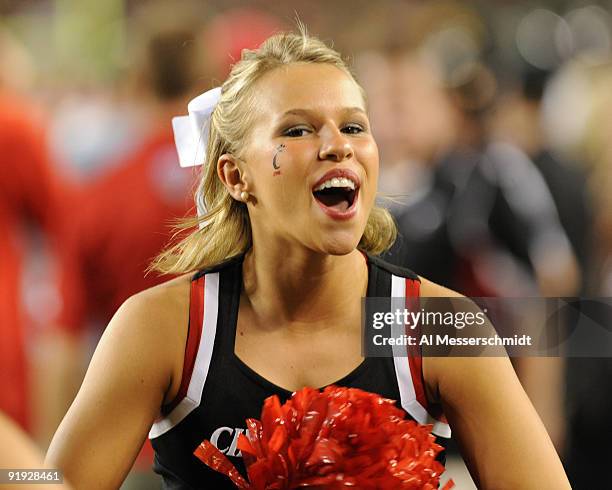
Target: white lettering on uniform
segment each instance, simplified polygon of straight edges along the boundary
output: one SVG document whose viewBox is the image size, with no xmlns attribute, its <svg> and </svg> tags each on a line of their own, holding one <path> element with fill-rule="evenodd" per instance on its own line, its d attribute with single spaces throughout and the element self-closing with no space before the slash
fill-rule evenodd
<svg viewBox="0 0 612 490">
<path fill-rule="evenodd" d="M 219 427 L 211 434 L 210 441 L 219 451 L 228 456 L 235 457 L 241 457 L 242 455 L 241 451 L 237 449 L 238 437 L 246 431 L 242 428 L 233 429 L 229 427 Z M 219 439 L 223 433 L 228 433 L 232 438 L 230 445 L 223 448 L 219 446 Z M 225 436 L 223 439 L 226 440 Z"/>
<path fill-rule="evenodd" d="M 219 445 L 219 438 L 223 432 L 228 432 L 231 436 L 234 430 L 228 427 L 219 427 L 219 428 L 215 430 L 212 434 L 210 438 L 211 443 L 224 454 L 228 451 L 229 447 L 229 446 L 222 449 Z"/>
<path fill-rule="evenodd" d="M 244 431 L 246 429 L 238 428 L 234 430 L 234 436 L 230 447 L 226 454 L 229 456 L 237 457 L 241 457 L 242 455 L 241 451 L 236 452 L 237 448 L 237 445 L 239 437 Z"/>
</svg>

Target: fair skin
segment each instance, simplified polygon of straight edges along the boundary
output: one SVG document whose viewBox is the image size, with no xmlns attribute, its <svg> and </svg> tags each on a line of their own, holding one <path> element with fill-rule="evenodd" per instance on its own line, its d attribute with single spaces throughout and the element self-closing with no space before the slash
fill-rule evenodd
<svg viewBox="0 0 612 490">
<path fill-rule="evenodd" d="M 10 469 L 14 472 L 18 471 L 41 471 L 47 469 L 49 478 L 54 479 L 56 478 L 55 472 L 53 468 L 44 465 L 42 453 L 20 428 L 16 424 L 0 411 L 0 440 L 3 442 L 0 445 L 0 469 Z M 41 484 L 37 483 L 29 483 L 23 480 L 14 484 L 2 484 L 0 487 L 6 490 L 36 490 L 41 488 Z M 52 480 L 47 480 L 43 488 L 50 490 L 70 490 L 70 486 L 66 480 L 63 484 L 48 483 Z M 11 481 L 10 475 L 5 474 L 6 480 Z"/>
<path fill-rule="evenodd" d="M 247 204 L 253 232 L 253 247 L 245 256 L 235 350 L 241 359 L 268 380 L 291 391 L 306 386 L 323 386 L 344 376 L 361 362 L 360 302 L 367 288 L 367 268 L 363 256 L 356 249 L 375 198 L 379 154 L 370 132 L 364 102 L 356 83 L 333 65 L 295 64 L 267 73 L 256 85 L 258 97 L 257 116 L 241 156 L 223 155 L 218 162 L 218 175 L 234 199 L 241 199 L 241 192 L 249 192 Z M 189 277 L 183 277 L 137 295 L 123 305 L 104 334 L 79 393 L 50 446 L 48 460 L 63 469 L 77 488 L 98 489 L 117 488 L 125 477 L 161 406 L 175 397 L 181 380 L 188 310 Z M 560 489 L 570 487 L 543 427 L 520 386 L 507 359 L 426 359 L 424 365 L 428 395 L 441 400 L 474 478 L 481 488 Z M 339 168 L 351 172 L 360 183 L 349 217 L 327 212 L 313 194 L 314 185 L 330 170 Z M 446 296 L 455 294 L 423 279 L 423 296 Z M 281 174 L 274 175 L 272 161 L 281 143 L 286 145 L 277 158 Z"/>
</svg>

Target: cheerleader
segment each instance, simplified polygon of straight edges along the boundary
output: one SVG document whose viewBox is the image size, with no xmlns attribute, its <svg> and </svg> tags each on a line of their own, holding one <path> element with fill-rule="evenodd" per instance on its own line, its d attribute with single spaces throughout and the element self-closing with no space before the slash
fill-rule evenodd
<svg viewBox="0 0 612 490">
<path fill-rule="evenodd" d="M 304 386 L 323 387 L 331 384 L 364 389 L 395 400 L 416 422 L 433 424 L 433 431 L 442 441 L 453 430 L 471 474 L 480 488 L 557 489 L 570 487 L 548 435 L 520 385 L 507 358 L 362 357 L 362 297 L 446 297 L 458 295 L 405 269 L 392 266 L 377 258 L 394 240 L 397 232 L 389 213 L 375 204 L 379 164 L 378 150 L 369 125 L 365 95 L 339 54 L 316 39 L 304 34 L 275 34 L 254 51 L 245 51 L 222 86 L 191 102 L 190 110 L 208 144 L 181 146 L 181 133 L 190 120 L 176 120 L 180 158 L 191 163 L 204 158 L 203 176 L 196 196 L 201 215 L 187 236 L 156 258 L 154 269 L 182 276 L 132 297 L 119 310 L 102 337 L 80 391 L 50 445 L 47 461 L 61 469 L 77 489 L 119 488 L 148 433 L 156 453 L 154 466 L 168 489 L 232 488 L 229 480 L 205 466 L 192 453 L 203 439 L 209 439 L 239 467 L 238 436 L 245 431 L 245 418 L 258 417 L 265 398 L 276 393 L 283 399 Z"/>
</svg>

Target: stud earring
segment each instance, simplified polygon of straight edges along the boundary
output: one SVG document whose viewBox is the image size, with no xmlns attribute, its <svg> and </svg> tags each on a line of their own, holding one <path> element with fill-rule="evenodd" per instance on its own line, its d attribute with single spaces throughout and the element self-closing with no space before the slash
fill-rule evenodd
<svg viewBox="0 0 612 490">
<path fill-rule="evenodd" d="M 250 196 L 248 191 L 243 191 L 240 193 L 240 197 L 243 202 L 247 202 L 248 198 L 249 200 L 249 196 Z"/>
</svg>

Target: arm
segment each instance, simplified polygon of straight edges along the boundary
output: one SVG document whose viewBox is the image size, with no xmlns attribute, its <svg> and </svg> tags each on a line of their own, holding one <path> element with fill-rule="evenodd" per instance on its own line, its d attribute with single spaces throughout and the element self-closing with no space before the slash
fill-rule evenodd
<svg viewBox="0 0 612 490">
<path fill-rule="evenodd" d="M 428 357 L 423 360 L 424 375 L 429 393 L 439 394 L 439 398 L 473 479 L 479 488 L 551 490 L 570 489 L 569 483 L 557 454 L 543 425 L 521 386 L 507 357 L 457 358 Z M 422 296 L 458 296 L 458 294 L 424 280 L 423 279 Z"/>
<path fill-rule="evenodd" d="M 40 469 L 45 468 L 42 455 L 38 449 L 18 427 L 8 418 L 0 412 L 0 439 L 2 442 L 0 445 L 0 467 L 5 469 L 9 468 L 26 470 L 31 469 Z M 3 489 L 28 490 L 34 490 L 42 488 L 46 490 L 69 490 L 69 483 L 59 484 L 45 484 L 44 487 L 39 484 L 26 484 L 22 483 L 13 485 L 1 485 Z M 48 470 L 52 468 L 47 466 Z"/>
<path fill-rule="evenodd" d="M 51 443 L 47 456 L 48 464 L 60 468 L 76 488 L 99 489 L 118 488 L 130 469 L 162 404 L 172 398 L 177 391 L 180 381 L 187 326 L 189 281 L 172 281 L 176 286 L 163 286 L 154 288 L 131 298 L 121 307 L 107 328 L 98 346 L 78 395 L 61 424 Z"/>
<path fill-rule="evenodd" d="M 565 408 L 565 377 L 566 359 L 562 357 L 524 357 L 514 359 L 514 367 L 520 381 L 532 404 L 540 416 L 551 439 L 558 453 L 563 454 L 565 447 L 566 417 Z"/>
</svg>

